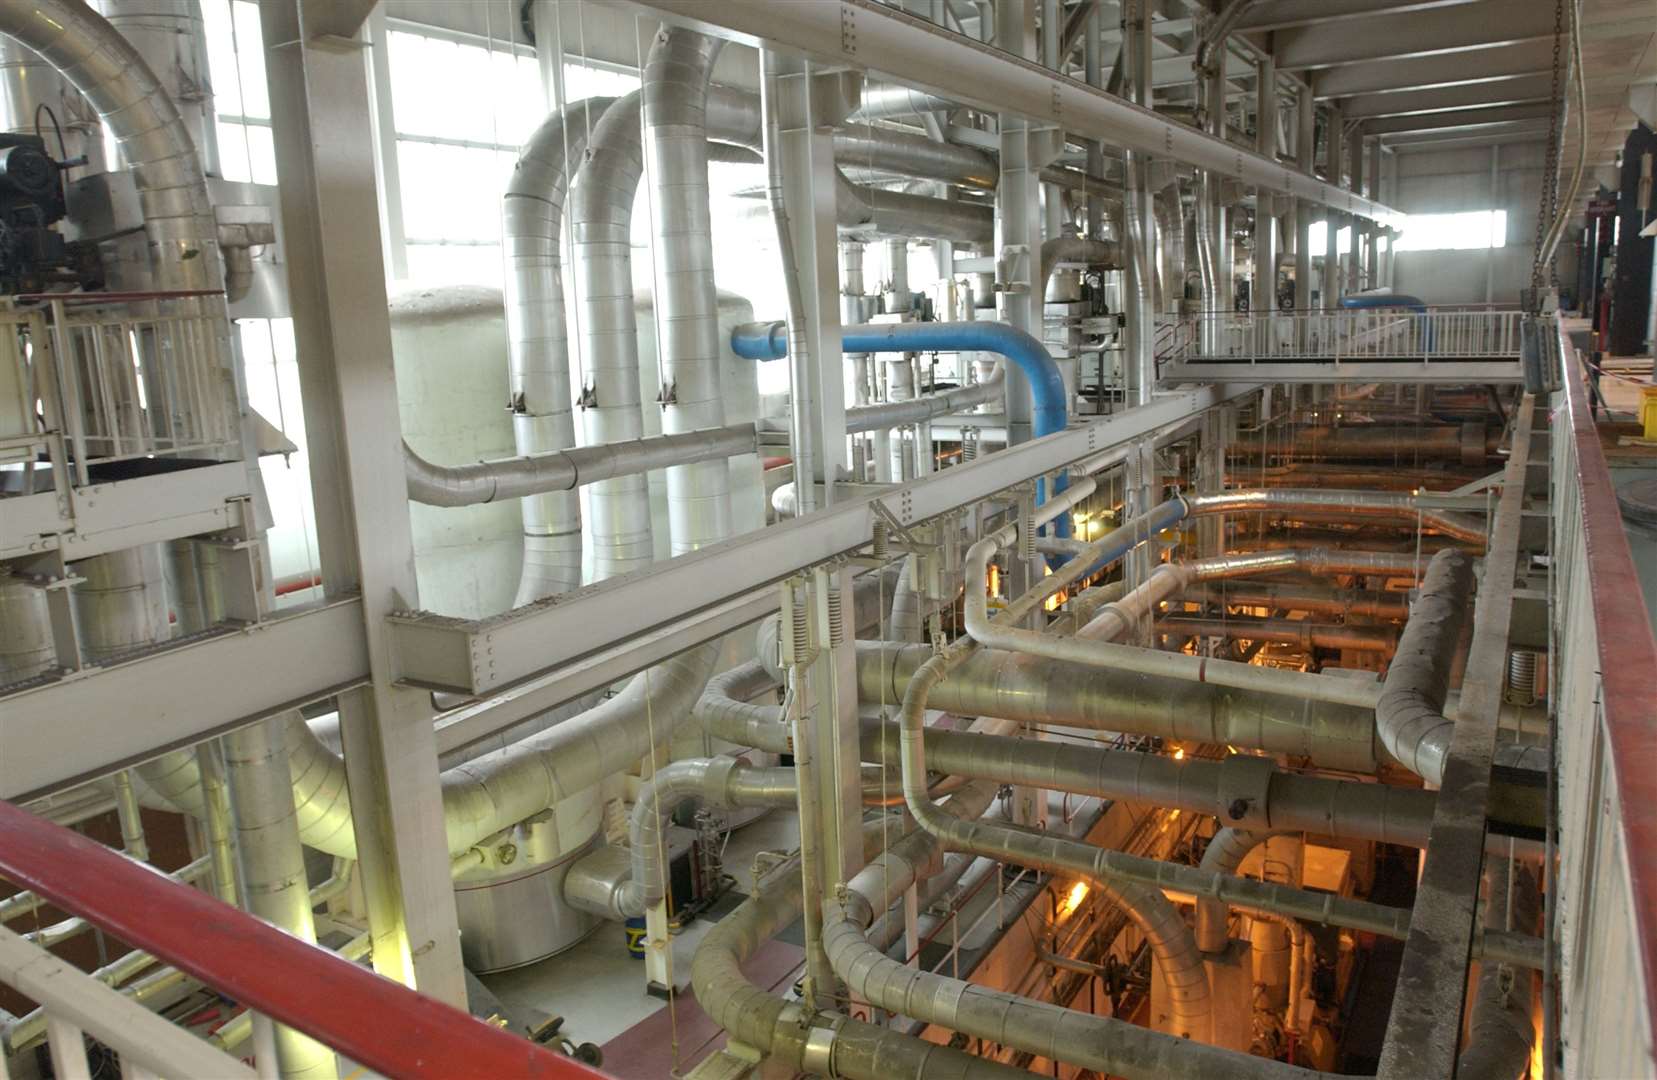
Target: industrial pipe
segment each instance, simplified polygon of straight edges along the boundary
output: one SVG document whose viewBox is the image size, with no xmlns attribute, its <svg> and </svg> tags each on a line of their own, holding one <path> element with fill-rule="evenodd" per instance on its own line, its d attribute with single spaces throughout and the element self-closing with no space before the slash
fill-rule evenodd
<svg viewBox="0 0 1657 1080">
<path fill-rule="evenodd" d="M 1418 520 L 1422 526 L 1471 544 L 1483 545 L 1486 535 L 1484 527 L 1471 517 L 1425 505 L 1422 497 L 1415 494 L 1321 489 L 1266 488 L 1183 495 L 1190 514 L 1274 513 L 1286 516 L 1301 514 L 1336 517 L 1343 520 L 1384 518 L 1405 521 Z"/>
<path fill-rule="evenodd" d="M 1288 436 L 1277 434 L 1238 438 L 1227 445 L 1228 452 L 1246 458 L 1309 458 L 1328 461 L 1380 459 L 1397 464 L 1427 459 L 1456 461 L 1469 465 L 1481 465 L 1498 452 L 1502 433 L 1475 422 L 1463 424 L 1398 426 L 1373 424 L 1301 427 Z"/>
<path fill-rule="evenodd" d="M 1428 565 L 1423 584 L 1386 675 L 1376 707 L 1376 730 L 1391 756 L 1432 785 L 1440 784 L 1455 722 L 1443 713 L 1465 620 L 1470 609 L 1474 581 L 1471 561 L 1462 552 L 1447 550 L 1436 554 Z"/>
<path fill-rule="evenodd" d="M 729 457 L 755 452 L 759 443 L 755 424 L 749 423 L 640 438 L 627 442 L 545 451 L 535 454 L 448 467 L 426 461 L 404 442 L 405 477 L 410 498 L 423 504 L 448 507 L 471 505 L 554 492 L 572 492 L 580 486 L 643 475 L 651 470 L 700 462 L 723 461 Z M 519 597 L 519 604 L 531 602 L 538 597 Z"/>
<path fill-rule="evenodd" d="M 1390 653 L 1395 650 L 1398 638 L 1397 630 L 1385 627 L 1318 623 L 1293 619 L 1226 616 L 1213 618 L 1189 615 L 1168 615 L 1158 621 L 1152 633 L 1189 637 L 1216 637 L 1293 645 L 1303 648 L 1382 653 Z"/>
<path fill-rule="evenodd" d="M 861 236 L 933 238 L 985 248 L 993 245 L 994 213 L 990 205 L 957 200 L 946 200 L 854 184 L 837 170 L 835 184 L 837 219 L 840 227 Z"/>
<path fill-rule="evenodd" d="M 576 446 L 562 276 L 562 221 L 572 162 L 582 160 L 589 132 L 616 99 L 592 97 L 549 115 L 523 145 L 502 200 L 502 252 L 505 263 L 504 288 L 514 443 L 522 460 Z M 582 569 L 581 512 L 578 494 L 549 489 L 522 498 L 524 559 L 514 607 L 580 587 Z M 405 444 L 405 464 L 411 475 L 411 497 L 426 502 L 412 488 L 419 462 Z"/>
<path fill-rule="evenodd" d="M 1042 242 L 1040 257 L 1040 271 L 1041 295 L 1045 297 L 1047 284 L 1058 265 L 1063 262 L 1075 262 L 1100 266 L 1109 270 L 1120 270 L 1122 266 L 1122 253 L 1120 245 L 1115 241 L 1085 238 L 1078 236 L 1055 236 Z"/>
</svg>

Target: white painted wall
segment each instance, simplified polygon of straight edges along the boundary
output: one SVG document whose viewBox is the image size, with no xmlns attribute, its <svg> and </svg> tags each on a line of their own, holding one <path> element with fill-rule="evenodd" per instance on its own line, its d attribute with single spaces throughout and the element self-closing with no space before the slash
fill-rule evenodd
<svg viewBox="0 0 1657 1080">
<path fill-rule="evenodd" d="M 1518 303 L 1520 290 L 1528 287 L 1545 148 L 1543 142 L 1448 148 L 1399 148 L 1392 205 L 1408 214 L 1461 212 L 1502 208 L 1508 212 L 1506 247 L 1484 251 L 1400 251 L 1395 258 L 1393 285 L 1396 292 L 1414 294 L 1430 304 Z"/>
</svg>

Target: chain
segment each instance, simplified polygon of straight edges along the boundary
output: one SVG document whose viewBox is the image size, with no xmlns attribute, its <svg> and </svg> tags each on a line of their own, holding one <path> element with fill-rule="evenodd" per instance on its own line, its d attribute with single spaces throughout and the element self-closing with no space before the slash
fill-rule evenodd
<svg viewBox="0 0 1657 1080">
<path fill-rule="evenodd" d="M 1532 274 L 1532 287 L 1540 291 L 1544 284 L 1544 267 L 1541 260 L 1542 248 L 1546 231 L 1558 212 L 1559 173 L 1562 150 L 1561 112 L 1562 56 L 1566 0 L 1557 0 L 1553 43 L 1548 142 L 1537 217 Z M 1551 266 L 1546 272 L 1551 276 L 1553 272 Z"/>
</svg>

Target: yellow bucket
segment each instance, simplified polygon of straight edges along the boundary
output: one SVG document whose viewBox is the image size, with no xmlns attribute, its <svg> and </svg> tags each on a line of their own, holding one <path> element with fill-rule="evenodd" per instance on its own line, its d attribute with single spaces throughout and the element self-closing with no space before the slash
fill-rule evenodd
<svg viewBox="0 0 1657 1080">
<path fill-rule="evenodd" d="M 1657 386 L 1643 388 L 1640 406 L 1640 418 L 1643 425 L 1643 439 L 1657 441 Z"/>
</svg>

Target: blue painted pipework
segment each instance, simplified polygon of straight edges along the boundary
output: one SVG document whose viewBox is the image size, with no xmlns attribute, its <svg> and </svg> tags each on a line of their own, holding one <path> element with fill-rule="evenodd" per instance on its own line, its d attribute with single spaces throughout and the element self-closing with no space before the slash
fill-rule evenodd
<svg viewBox="0 0 1657 1080">
<path fill-rule="evenodd" d="M 997 353 L 1022 370 L 1032 390 L 1032 434 L 1038 438 L 1064 429 L 1067 422 L 1066 396 L 1061 371 L 1042 343 L 1030 334 L 1004 323 L 975 321 L 969 322 L 914 322 L 842 326 L 842 349 L 849 353 L 945 351 L 977 351 Z M 787 354 L 787 330 L 785 322 L 743 324 L 732 331 L 731 346 L 738 356 L 758 360 L 780 359 Z M 1054 522 L 1056 535 L 1070 536 L 1069 515 L 1063 515 Z M 1055 482 L 1055 491 L 1062 491 L 1069 485 L 1062 475 Z M 1038 485 L 1038 500 L 1045 496 Z"/>
<path fill-rule="evenodd" d="M 1381 294 L 1364 294 L 1339 297 L 1338 304 L 1339 308 L 1351 310 L 1378 310 L 1396 308 L 1423 315 L 1429 311 L 1425 302 L 1411 294 Z M 1433 324 L 1425 321 L 1422 343 L 1425 351 L 1430 353 L 1436 343 Z"/>
</svg>

